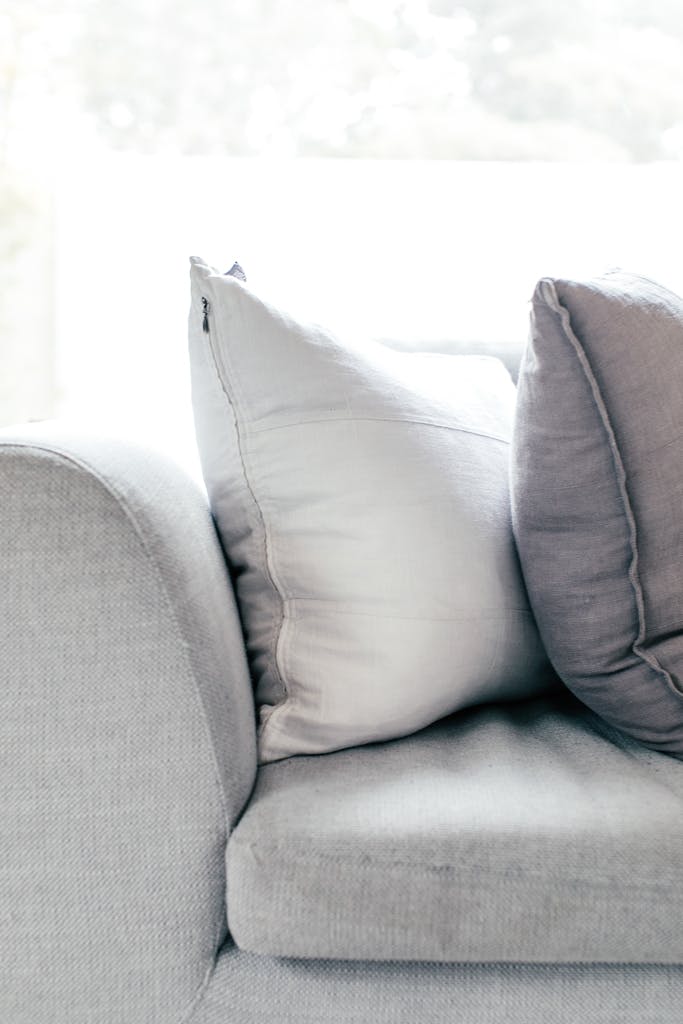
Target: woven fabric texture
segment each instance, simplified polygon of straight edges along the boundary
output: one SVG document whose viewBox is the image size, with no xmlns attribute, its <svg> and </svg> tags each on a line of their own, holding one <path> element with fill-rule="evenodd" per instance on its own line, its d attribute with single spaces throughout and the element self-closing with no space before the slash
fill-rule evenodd
<svg viewBox="0 0 683 1024">
<path fill-rule="evenodd" d="M 255 766 L 253 703 L 232 593 L 205 498 L 178 468 L 129 445 L 80 440 L 41 425 L 0 439 L 0 565 L 0 643 L 3 685 L 0 691 L 0 949 L 0 1019 L 8 1024 L 181 1024 L 200 994 L 225 931 L 223 859 L 226 835 L 252 788 Z"/>
<path fill-rule="evenodd" d="M 558 673 L 578 697 L 613 724 L 651 746 L 683 758 L 683 514 L 683 299 L 640 276 L 615 272 L 590 281 L 542 280 L 534 293 L 531 336 L 520 373 L 511 469 L 513 526 L 531 600 L 547 651 Z"/>
<path fill-rule="evenodd" d="M 240 947 L 257 953 L 309 957 L 454 961 L 607 962 L 683 962 L 683 763 L 623 738 L 567 693 L 565 697 L 476 709 L 456 715 L 410 738 L 320 757 L 297 758 L 261 768 L 255 792 L 228 845 L 228 908 L 231 933 Z"/>
<path fill-rule="evenodd" d="M 190 1024 L 680 1024 L 683 1001 L 683 967 L 610 965 L 435 964 L 308 961 L 262 957 L 242 952 L 229 943 L 222 953 L 205 996 Z"/>
</svg>

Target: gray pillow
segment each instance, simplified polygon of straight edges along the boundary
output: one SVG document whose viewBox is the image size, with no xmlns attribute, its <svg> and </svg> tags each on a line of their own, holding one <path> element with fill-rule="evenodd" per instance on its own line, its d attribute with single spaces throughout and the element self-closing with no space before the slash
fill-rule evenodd
<svg viewBox="0 0 683 1024">
<path fill-rule="evenodd" d="M 579 698 L 611 724 L 652 747 L 683 758 L 683 300 L 650 280 L 619 271 L 585 282 L 543 279 L 534 293 L 530 340 L 521 365 L 512 450 L 511 488 L 513 527 L 532 606 L 548 653 L 560 677 Z"/>
</svg>

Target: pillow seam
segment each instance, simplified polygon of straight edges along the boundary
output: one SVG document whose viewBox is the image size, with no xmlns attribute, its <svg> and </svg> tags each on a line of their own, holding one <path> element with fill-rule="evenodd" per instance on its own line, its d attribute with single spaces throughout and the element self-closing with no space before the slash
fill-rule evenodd
<svg viewBox="0 0 683 1024">
<path fill-rule="evenodd" d="M 510 439 L 487 431 L 470 429 L 458 425 L 414 417 L 407 418 L 383 416 L 353 415 L 336 415 L 332 416 L 318 416 L 314 418 L 298 420 L 266 427 L 253 427 L 251 433 L 255 435 L 298 427 L 323 423 L 344 422 L 371 422 L 392 423 L 427 426 L 491 440 L 510 446 Z"/>
<path fill-rule="evenodd" d="M 281 587 L 276 581 L 271 558 L 271 543 L 262 505 L 257 499 L 247 467 L 243 449 L 243 433 L 249 433 L 242 407 L 242 403 L 236 374 L 231 364 L 218 322 L 218 317 L 213 316 L 213 332 L 220 350 L 220 360 L 212 340 L 211 331 L 207 332 L 209 358 L 234 417 L 238 456 L 246 487 L 257 511 L 258 518 L 262 526 L 264 563 L 269 582 L 279 601 L 279 620 L 275 622 L 271 635 L 269 646 L 271 651 L 268 664 L 273 669 L 282 687 L 283 697 L 276 705 L 264 706 L 269 708 L 267 715 L 260 723 L 258 731 L 259 740 L 272 711 L 285 704 L 290 696 L 289 690 L 278 657 L 278 649 L 281 643 L 285 618 L 285 598 Z M 224 376 L 230 379 L 233 388 L 228 388 Z M 241 314 L 240 303 L 235 304 Z"/>
</svg>

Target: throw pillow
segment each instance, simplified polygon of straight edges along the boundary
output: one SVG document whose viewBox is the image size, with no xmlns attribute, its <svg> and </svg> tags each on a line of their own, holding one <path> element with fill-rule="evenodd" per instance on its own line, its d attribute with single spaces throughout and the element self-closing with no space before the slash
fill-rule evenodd
<svg viewBox="0 0 683 1024">
<path fill-rule="evenodd" d="M 320 327 L 300 323 L 261 299 L 234 275 L 223 275 L 196 258 L 191 273 L 190 345 L 193 399 L 198 444 L 209 497 L 234 578 L 260 713 L 259 750 L 262 763 L 298 754 L 313 754 L 408 734 L 457 709 L 477 702 L 530 695 L 548 686 L 547 664 L 523 587 L 510 524 L 507 464 L 516 391 L 502 363 L 492 358 L 394 352 L 380 343 L 342 341 Z"/>
<path fill-rule="evenodd" d="M 534 293 L 530 341 L 521 365 L 512 457 L 513 525 L 530 598 L 548 654 L 558 674 L 582 701 L 620 730 L 661 751 L 683 756 L 683 299 L 645 278 L 615 271 L 594 281 L 542 280 Z"/>
</svg>

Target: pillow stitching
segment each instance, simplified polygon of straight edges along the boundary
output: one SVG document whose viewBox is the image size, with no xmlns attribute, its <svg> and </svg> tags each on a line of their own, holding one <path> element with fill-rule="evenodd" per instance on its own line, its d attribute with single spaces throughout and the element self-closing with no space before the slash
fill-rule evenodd
<svg viewBox="0 0 683 1024">
<path fill-rule="evenodd" d="M 593 401 L 606 433 L 624 515 L 628 526 L 630 548 L 632 555 L 628 576 L 634 596 L 638 618 L 638 633 L 631 646 L 631 650 L 653 671 L 663 678 L 670 691 L 683 701 L 683 692 L 679 690 L 670 674 L 655 657 L 642 647 L 646 634 L 646 629 L 644 597 L 638 574 L 637 528 L 626 485 L 626 473 L 619 448 L 604 399 L 584 348 L 572 329 L 569 313 L 561 303 L 552 280 L 544 279 L 541 283 L 541 295 L 548 306 L 558 315 L 564 334 L 574 349 L 585 377 L 589 385 Z"/>
<path fill-rule="evenodd" d="M 290 698 L 289 690 L 278 659 L 278 651 L 283 632 L 282 628 L 285 617 L 285 601 L 281 586 L 276 580 L 270 554 L 269 535 L 262 507 L 256 497 L 247 467 L 242 442 L 242 433 L 248 432 L 247 419 L 241 408 L 243 404 L 239 391 L 238 379 L 230 363 L 227 346 L 221 342 L 218 318 L 213 316 L 213 330 L 220 348 L 220 361 L 214 347 L 210 330 L 207 338 L 210 360 L 222 390 L 233 412 L 237 441 L 238 454 L 246 486 L 254 504 L 263 532 L 263 550 L 266 572 L 272 588 L 279 599 L 280 611 L 279 619 L 275 622 L 269 642 L 270 655 L 268 666 L 274 669 L 282 687 L 283 697 L 278 704 L 263 707 L 270 707 L 270 711 L 262 715 L 258 731 L 259 739 L 270 715 L 275 708 L 283 705 Z M 221 372 L 221 367 L 232 384 L 232 393 L 228 388 Z M 241 314 L 241 303 L 237 303 L 238 307 Z M 233 372 L 226 372 L 226 366 Z"/>
<path fill-rule="evenodd" d="M 239 380 L 229 359 L 229 348 L 224 344 L 220 346 L 220 360 L 218 360 L 209 332 L 208 340 L 213 365 L 226 398 L 233 409 L 238 445 L 238 452 L 246 485 L 256 507 L 263 529 L 265 564 L 271 584 L 280 601 L 280 619 L 276 624 L 270 641 L 271 655 L 269 663 L 274 667 L 283 689 L 283 699 L 275 705 L 262 705 L 260 709 L 259 740 L 263 735 L 266 725 L 278 732 L 282 731 L 271 718 L 278 709 L 291 708 L 294 698 L 286 682 L 280 663 L 285 661 L 287 636 L 283 626 L 287 618 L 286 611 L 287 600 L 284 594 L 284 588 L 277 583 L 270 556 L 269 534 L 262 506 L 257 499 L 247 468 L 247 461 L 242 443 L 242 434 L 255 434 L 278 428 L 266 428 L 260 432 L 258 428 L 249 427 L 243 409 L 245 405 L 240 391 Z M 428 421 L 425 425 L 448 429 L 489 439 L 509 446 L 510 440 L 492 434 Z M 390 422 L 426 422 L 415 419 L 402 420 L 385 417 L 352 417 L 356 419 Z M 230 379 L 233 394 L 230 394 L 219 368 L 219 362 L 223 363 L 226 377 Z M 329 420 L 341 420 L 349 417 L 327 417 L 323 419 L 304 422 L 325 422 Z M 214 331 L 220 344 L 220 332 L 216 317 L 214 317 Z M 241 315 L 241 286 L 237 304 Z M 512 609 L 512 611 L 526 611 L 523 609 Z"/>
<path fill-rule="evenodd" d="M 478 609 L 470 615 L 454 616 L 422 616 L 400 615 L 389 613 L 368 612 L 335 608 L 334 614 L 364 617 L 380 619 L 396 619 L 410 621 L 435 622 L 458 622 L 477 621 L 481 619 L 492 620 L 506 620 L 511 612 L 531 616 L 531 609 L 518 607 L 507 607 L 500 611 L 493 609 Z M 309 598 L 292 598 L 287 601 L 288 605 L 307 604 L 334 604 L 336 599 Z M 289 615 L 292 619 L 299 618 L 294 607 Z"/>
<path fill-rule="evenodd" d="M 265 433 L 310 424 L 332 422 L 384 422 L 404 424 L 415 424 L 429 426 L 493 440 L 509 446 L 510 439 L 495 434 L 446 423 L 413 417 L 400 418 L 396 417 L 370 416 L 347 416 L 341 415 L 303 419 L 288 423 L 278 424 L 268 427 L 253 427 L 251 433 L 256 434 Z"/>
<path fill-rule="evenodd" d="M 211 352 L 220 387 L 232 410 L 243 478 L 256 509 L 263 535 L 264 566 L 267 578 L 280 601 L 280 630 L 273 653 L 272 634 L 269 643 L 270 663 L 274 668 L 283 687 L 283 699 L 274 705 L 263 709 L 269 721 L 274 710 L 284 710 L 283 705 L 290 706 L 295 695 L 288 691 L 281 670 L 286 669 L 288 652 L 291 658 L 292 646 L 290 632 L 286 627 L 285 620 L 291 623 L 292 618 L 287 612 L 287 601 L 284 597 L 284 587 L 279 584 L 278 576 L 271 557 L 273 534 L 267 523 L 268 502 L 258 502 L 256 495 L 259 491 L 258 461 L 251 442 L 258 432 L 245 411 L 249 412 L 249 403 L 244 401 L 248 393 L 241 391 L 241 378 L 234 379 L 225 367 L 233 368 L 230 349 L 221 344 L 225 331 L 229 332 L 231 324 L 229 315 L 225 323 L 216 324 L 216 344 L 211 340 Z M 206 282 L 216 299 L 222 298 L 218 285 L 214 288 L 215 280 L 223 281 L 217 274 L 209 272 L 204 278 L 215 278 Z M 233 295 L 239 308 L 232 316 L 240 316 L 246 322 L 244 296 L 250 289 L 243 289 L 243 296 Z M 484 437 L 510 445 L 510 441 L 496 435 L 463 428 L 462 432 Z M 423 421 L 429 426 L 447 426 L 437 422 Z M 531 614 L 527 608 L 517 609 L 527 616 Z M 384 417 L 374 417 L 392 422 L 394 418 Z M 408 424 L 409 420 L 396 420 Z M 232 286 L 238 283 L 230 280 Z"/>
</svg>

